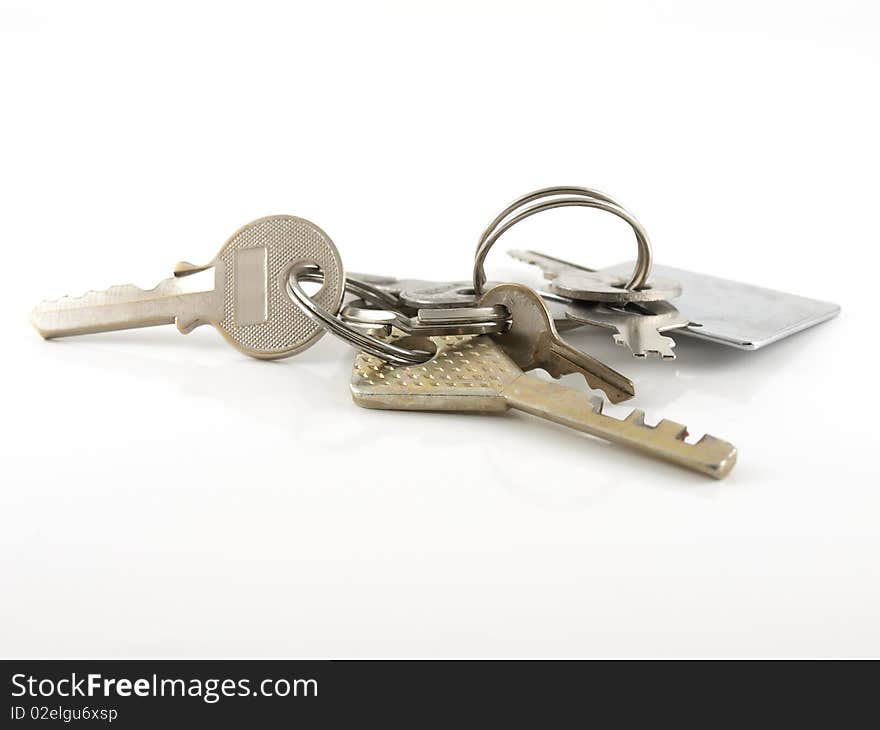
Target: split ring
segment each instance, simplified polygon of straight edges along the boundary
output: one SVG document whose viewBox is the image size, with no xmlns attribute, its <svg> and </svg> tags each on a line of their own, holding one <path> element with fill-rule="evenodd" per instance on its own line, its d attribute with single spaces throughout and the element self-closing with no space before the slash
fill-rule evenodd
<svg viewBox="0 0 880 730">
<path fill-rule="evenodd" d="M 647 233 L 641 224 L 625 209 L 612 198 L 600 192 L 587 188 L 568 186 L 560 186 L 541 189 L 528 194 L 516 200 L 501 212 L 484 231 L 477 246 L 473 274 L 474 290 L 478 296 L 483 293 L 486 282 L 484 263 L 489 251 L 496 241 L 508 230 L 521 221 L 543 211 L 563 207 L 592 207 L 609 212 L 626 221 L 634 231 L 637 240 L 638 252 L 633 274 L 625 285 L 625 289 L 640 289 L 645 285 L 650 274 L 652 263 L 652 253 Z M 540 203 L 526 208 L 508 220 L 509 217 L 524 205 L 541 198 L 561 195 L 574 195 L 579 197 L 565 197 Z"/>
<path fill-rule="evenodd" d="M 287 290 L 292 299 L 307 316 L 328 331 L 359 350 L 367 352 L 386 361 L 391 364 L 404 366 L 421 364 L 433 358 L 435 353 L 424 350 L 405 348 L 376 338 L 347 324 L 313 301 L 300 286 L 301 281 L 323 282 L 323 277 L 318 266 L 312 262 L 302 261 L 296 263 L 292 268 L 288 279 Z M 382 294 L 368 285 L 366 289 L 362 289 L 363 282 L 346 280 L 346 289 L 354 293 Z"/>
</svg>

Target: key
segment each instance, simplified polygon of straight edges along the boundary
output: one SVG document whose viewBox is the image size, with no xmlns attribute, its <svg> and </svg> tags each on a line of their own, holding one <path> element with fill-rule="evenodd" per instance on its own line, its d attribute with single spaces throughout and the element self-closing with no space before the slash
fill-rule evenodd
<svg viewBox="0 0 880 730">
<path fill-rule="evenodd" d="M 545 303 L 535 291 L 526 286 L 518 284 L 500 284 L 486 292 L 481 299 L 480 306 L 504 305 L 511 314 L 511 327 L 505 332 L 494 336 L 504 350 L 521 369 L 526 371 L 541 367 L 557 380 L 564 374 L 581 373 L 591 388 L 602 390 L 613 404 L 634 397 L 635 391 L 632 381 L 603 363 L 567 344 L 560 337 Z"/>
<path fill-rule="evenodd" d="M 687 427 L 664 419 L 654 426 L 645 425 L 643 410 L 634 410 L 623 420 L 602 414 L 602 398 L 525 374 L 492 336 L 483 336 L 432 338 L 437 351 L 433 359 L 419 366 L 395 366 L 367 353 L 359 353 L 355 361 L 351 383 L 352 398 L 357 405 L 367 408 L 422 411 L 495 412 L 516 409 L 609 441 L 615 442 L 717 479 L 725 477 L 735 465 L 737 450 L 732 444 L 706 434 L 695 444 L 686 443 Z"/>
<path fill-rule="evenodd" d="M 350 275 L 349 279 L 368 284 L 396 298 L 398 307 L 405 310 L 456 308 L 475 306 L 479 298 L 475 295 L 470 281 L 436 281 L 417 279 L 399 279 L 383 276 L 356 273 Z"/>
<path fill-rule="evenodd" d="M 678 331 L 684 335 L 743 350 L 756 350 L 838 316 L 841 309 L 838 304 L 814 299 L 696 272 L 656 264 L 657 272 L 681 282 L 684 291 L 675 303 L 676 308 L 691 319 L 692 324 Z M 609 273 L 622 274 L 632 268 L 632 263 L 624 263 L 606 269 Z"/>
<path fill-rule="evenodd" d="M 287 293 L 288 276 L 295 264 L 304 260 L 318 266 L 323 273 L 323 286 L 314 296 L 315 301 L 334 313 L 338 312 L 345 289 L 345 275 L 339 254 L 331 239 L 319 227 L 308 221 L 294 216 L 278 215 L 256 220 L 239 229 L 223 246 L 213 261 L 205 266 L 197 266 L 184 262 L 175 266 L 174 277 L 165 280 L 149 291 L 130 285 L 116 286 L 106 290 L 42 303 L 33 310 L 31 320 L 44 339 L 174 323 L 184 335 L 201 324 L 213 324 L 228 342 L 246 354 L 265 359 L 285 357 L 306 349 L 323 336 L 324 330 L 305 315 Z"/>
<path fill-rule="evenodd" d="M 454 281 L 452 282 L 428 282 L 410 283 L 405 287 L 401 289 L 399 296 L 404 305 L 416 308 L 430 308 L 434 309 L 451 308 L 457 308 L 476 305 L 480 297 L 474 293 L 472 282 L 468 281 Z M 487 289 L 497 282 L 488 282 Z"/>
<path fill-rule="evenodd" d="M 474 294 L 471 281 L 430 281 L 415 279 L 397 279 L 390 277 L 357 273 L 348 276 L 348 284 L 360 285 L 365 284 L 389 297 L 393 297 L 393 301 L 387 302 L 379 301 L 374 295 L 370 304 L 392 307 L 406 313 L 424 313 L 428 310 L 457 309 L 477 307 L 480 298 Z M 564 313 L 559 317 L 553 317 L 558 332 L 579 328 L 582 324 L 565 317 Z M 549 292 L 539 291 L 540 295 L 548 301 L 561 301 L 568 304 L 571 300 Z M 486 289 L 496 286 L 498 282 L 487 282 Z M 478 332 L 461 332 L 460 334 L 478 334 Z M 450 331 L 437 334 L 455 334 Z M 368 296 L 370 292 L 363 292 L 363 296 Z"/>
<path fill-rule="evenodd" d="M 678 330 L 680 334 L 743 350 L 756 350 L 836 317 L 841 309 L 838 304 L 809 298 L 691 271 L 655 264 L 652 269 L 662 280 L 678 282 L 681 291 L 674 304 L 691 322 Z M 510 255 L 520 260 L 535 263 L 545 270 L 545 277 L 552 278 L 552 271 L 591 271 L 584 267 L 537 253 L 512 251 Z M 634 262 L 625 262 L 597 272 L 621 281 L 633 270 Z M 652 278 L 651 282 L 655 285 L 658 279 Z"/>
<path fill-rule="evenodd" d="M 483 334 L 503 331 L 509 327 L 510 315 L 504 307 L 470 307 L 439 309 L 420 309 L 415 316 L 407 316 L 397 311 L 370 307 L 361 300 L 355 300 L 344 307 L 340 313 L 340 318 L 347 323 L 364 328 L 373 334 L 390 335 L 393 327 L 406 334 L 426 336 L 460 335 L 469 334 Z"/>
<path fill-rule="evenodd" d="M 673 299 L 681 294 L 682 290 L 678 283 L 670 279 L 662 277 L 651 277 L 645 286 L 639 289 L 626 289 L 627 276 L 594 270 L 537 252 L 512 250 L 507 253 L 513 258 L 539 267 L 550 282 L 551 292 L 574 299 L 588 301 L 598 301 L 617 304 L 667 300 Z"/>
<path fill-rule="evenodd" d="M 643 358 L 650 354 L 655 354 L 664 359 L 675 359 L 675 340 L 660 333 L 688 326 L 692 323 L 673 306 L 667 302 L 648 302 L 637 305 L 638 309 L 626 309 L 600 303 L 591 303 L 574 301 L 566 308 L 565 315 L 571 320 L 615 330 L 614 339 L 616 344 L 627 347 L 635 357 Z"/>
</svg>

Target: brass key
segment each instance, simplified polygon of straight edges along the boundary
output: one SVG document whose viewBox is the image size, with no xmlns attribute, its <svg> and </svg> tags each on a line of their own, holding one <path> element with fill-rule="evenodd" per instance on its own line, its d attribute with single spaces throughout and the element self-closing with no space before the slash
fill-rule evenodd
<svg viewBox="0 0 880 730">
<path fill-rule="evenodd" d="M 732 444 L 706 434 L 695 444 L 684 442 L 688 432 L 686 426 L 662 419 L 656 426 L 644 425 L 644 411 L 634 410 L 623 420 L 602 414 L 602 398 L 525 374 L 490 335 L 470 337 L 431 338 L 438 351 L 433 359 L 421 365 L 396 366 L 367 353 L 359 353 L 354 364 L 351 386 L 354 403 L 367 408 L 401 410 L 498 412 L 514 408 L 595 436 L 627 446 L 717 479 L 725 477 L 735 465 L 737 451 Z"/>
<path fill-rule="evenodd" d="M 503 305 L 510 313 L 511 325 L 507 330 L 494 336 L 507 355 L 524 371 L 541 368 L 557 379 L 566 374 L 581 373 L 591 388 L 602 390 L 613 404 L 632 398 L 635 394 L 634 385 L 631 380 L 598 360 L 571 346 L 561 339 L 546 304 L 537 292 L 522 284 L 506 283 L 494 286 L 481 297 L 480 307 Z"/>
</svg>

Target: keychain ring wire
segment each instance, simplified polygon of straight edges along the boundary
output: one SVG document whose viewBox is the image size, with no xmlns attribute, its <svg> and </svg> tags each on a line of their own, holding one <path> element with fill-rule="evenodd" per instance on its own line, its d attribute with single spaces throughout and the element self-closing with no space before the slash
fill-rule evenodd
<svg viewBox="0 0 880 730">
<path fill-rule="evenodd" d="M 300 281 L 323 282 L 323 275 L 316 264 L 309 262 L 299 262 L 292 267 L 288 279 L 287 290 L 296 305 L 312 320 L 326 330 L 359 350 L 367 352 L 392 364 L 405 366 L 422 364 L 433 358 L 435 353 L 424 350 L 406 348 L 381 340 L 355 328 L 341 320 L 316 303 L 301 287 Z M 369 298 L 375 296 L 380 300 L 389 296 L 358 280 L 346 279 L 346 291 L 359 295 L 365 294 Z"/>
<path fill-rule="evenodd" d="M 485 260 L 492 246 L 504 233 L 519 222 L 538 213 L 555 208 L 579 206 L 595 208 L 609 212 L 626 221 L 636 234 L 638 253 L 632 276 L 625 286 L 626 289 L 638 289 L 644 286 L 649 276 L 652 265 L 652 254 L 647 232 L 635 217 L 608 195 L 588 188 L 569 186 L 557 186 L 538 190 L 521 197 L 513 202 L 496 217 L 483 232 L 477 246 L 473 274 L 474 291 L 478 295 L 482 294 L 486 283 Z M 534 205 L 523 210 L 509 220 L 505 220 L 524 205 L 544 197 L 558 196 L 561 195 L 577 195 L 578 197 L 559 198 Z"/>
</svg>

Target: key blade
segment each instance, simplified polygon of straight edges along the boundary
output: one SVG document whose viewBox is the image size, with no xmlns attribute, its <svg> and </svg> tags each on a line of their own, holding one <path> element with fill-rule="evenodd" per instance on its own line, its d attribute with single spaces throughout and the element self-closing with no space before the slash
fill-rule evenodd
<svg viewBox="0 0 880 730">
<path fill-rule="evenodd" d="M 472 307 L 438 308 L 420 308 L 417 312 L 417 316 L 420 321 L 433 324 L 455 324 L 474 321 L 485 321 L 508 322 L 511 314 L 501 305 L 486 307 L 476 306 Z"/>
<path fill-rule="evenodd" d="M 600 361 L 577 349 L 557 341 L 550 343 L 550 351 L 552 356 L 544 366 L 553 377 L 558 378 L 566 374 L 581 374 L 591 388 L 603 391 L 610 401 L 615 404 L 630 399 L 635 396 L 635 387 L 632 380 Z"/>
<path fill-rule="evenodd" d="M 366 353 L 357 355 L 352 374 L 351 391 L 354 403 L 366 408 L 418 411 L 497 412 L 514 408 L 577 430 L 639 450 L 651 456 L 675 463 L 714 478 L 722 478 L 732 469 L 736 459 L 736 450 L 730 443 L 706 435 L 696 444 L 685 443 L 687 428 L 672 421 L 662 421 L 653 427 L 644 425 L 644 413 L 636 409 L 624 421 L 602 414 L 603 401 L 601 397 L 526 375 L 495 340 L 487 336 L 472 337 L 433 337 L 438 352 L 430 362 L 412 366 L 394 365 Z"/>
<path fill-rule="evenodd" d="M 633 356 L 639 358 L 646 358 L 651 355 L 655 355 L 662 360 L 675 360 L 676 356 L 673 349 L 676 345 L 674 340 L 657 332 L 644 332 L 637 330 L 630 331 L 624 330 L 613 335 L 615 344 L 629 349 Z"/>
<path fill-rule="evenodd" d="M 634 410 L 623 420 L 602 414 L 602 401 L 579 391 L 574 391 L 559 384 L 545 381 L 523 374 L 502 389 L 509 406 L 583 432 L 636 449 L 656 458 L 671 462 L 716 479 L 722 479 L 732 470 L 736 462 L 737 450 L 732 444 L 707 434 L 693 445 L 684 440 L 688 434 L 687 427 L 666 419 L 653 426 L 644 425 L 644 411 Z"/>
<path fill-rule="evenodd" d="M 90 291 L 79 297 L 66 296 L 56 300 L 41 302 L 31 313 L 31 321 L 40 335 L 46 339 L 176 323 L 182 331 L 187 332 L 204 320 L 204 315 L 222 315 L 222 302 L 214 306 L 213 273 L 203 272 L 184 277 L 166 279 L 148 291 L 134 285 L 117 285 L 102 291 Z M 209 280 L 208 290 L 204 287 Z"/>
<path fill-rule="evenodd" d="M 542 271 L 547 279 L 553 279 L 560 275 L 574 271 L 587 272 L 593 273 L 596 270 L 590 269 L 571 262 L 534 251 L 528 250 L 510 250 L 506 253 L 511 257 L 522 262 L 539 267 Z"/>
<path fill-rule="evenodd" d="M 637 304 L 631 304 L 626 308 L 617 308 L 601 303 L 572 302 L 566 309 L 565 316 L 571 320 L 615 330 L 614 341 L 619 345 L 627 347 L 635 357 L 646 357 L 651 354 L 657 354 L 661 359 L 670 360 L 675 359 L 675 340 L 661 333 L 680 329 L 690 324 L 690 320 L 667 302 L 648 302 Z"/>
</svg>

